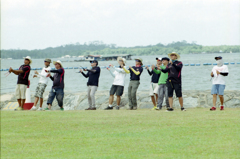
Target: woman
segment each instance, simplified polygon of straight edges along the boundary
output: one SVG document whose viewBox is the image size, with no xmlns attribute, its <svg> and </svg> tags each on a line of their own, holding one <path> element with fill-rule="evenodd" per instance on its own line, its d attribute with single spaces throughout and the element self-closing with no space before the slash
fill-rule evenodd
<svg viewBox="0 0 240 159">
<path fill-rule="evenodd" d="M 109 102 L 109 106 L 104 110 L 112 110 L 113 108 L 112 103 L 113 105 L 114 95 L 115 93 L 117 97 L 117 104 L 116 109 L 118 110 L 120 109 L 120 105 L 121 97 L 124 91 L 124 85 L 126 74 L 126 72 L 122 69 L 125 67 L 126 59 L 124 58 L 118 57 L 118 59 L 117 59 L 119 66 L 120 64 L 119 68 L 116 68 L 112 65 L 110 66 L 116 70 L 113 72 L 111 72 L 110 68 L 107 68 L 111 74 L 114 78 L 114 80 L 112 86 L 110 90 Z"/>
<path fill-rule="evenodd" d="M 130 65 L 128 70 L 124 68 L 123 68 L 126 73 L 130 73 L 130 81 L 128 89 L 129 108 L 129 110 L 136 110 L 137 108 L 137 102 L 136 93 L 138 88 L 140 84 L 140 76 L 143 71 L 142 64 L 143 66 L 142 61 L 142 59 L 140 58 L 139 58 L 135 59 L 135 61 L 136 65 L 132 67 Z"/>
</svg>

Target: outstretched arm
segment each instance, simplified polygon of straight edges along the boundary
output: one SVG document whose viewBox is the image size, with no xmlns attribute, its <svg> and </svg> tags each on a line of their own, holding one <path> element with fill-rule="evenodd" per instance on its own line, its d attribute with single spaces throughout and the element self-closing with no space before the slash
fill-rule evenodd
<svg viewBox="0 0 240 159">
<path fill-rule="evenodd" d="M 130 68 L 133 72 L 135 75 L 139 75 L 140 73 L 141 72 L 134 70 L 131 66 Z"/>
<path fill-rule="evenodd" d="M 131 71 L 127 70 L 124 66 L 123 69 L 125 72 L 129 74 L 130 72 Z"/>
<path fill-rule="evenodd" d="M 182 71 L 181 70 L 183 66 L 181 61 L 180 63 L 176 64 L 172 64 L 173 68 L 174 66 L 178 71 Z"/>
</svg>

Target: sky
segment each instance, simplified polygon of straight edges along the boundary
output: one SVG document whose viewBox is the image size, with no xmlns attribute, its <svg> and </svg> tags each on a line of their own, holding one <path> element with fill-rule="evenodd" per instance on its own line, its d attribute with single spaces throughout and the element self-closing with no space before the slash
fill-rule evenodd
<svg viewBox="0 0 240 159">
<path fill-rule="evenodd" d="M 185 40 L 188 42 L 195 42 L 202 45 L 240 45 L 240 0 L 1 0 L 1 49 L 26 49 L 30 50 L 37 49 L 41 49 L 79 42 L 81 45 L 85 42 L 98 40 L 108 44 L 117 44 L 117 46 L 124 46 L 128 47 L 135 46 L 139 46 L 154 45 L 158 43 L 167 44 L 173 42 Z"/>
</svg>

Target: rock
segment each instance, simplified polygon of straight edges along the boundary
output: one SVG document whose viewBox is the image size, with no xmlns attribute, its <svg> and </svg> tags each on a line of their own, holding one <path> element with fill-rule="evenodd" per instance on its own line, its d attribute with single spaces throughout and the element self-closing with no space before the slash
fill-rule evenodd
<svg viewBox="0 0 240 159">
<path fill-rule="evenodd" d="M 212 96 L 210 90 L 202 91 L 193 90 L 183 91 L 183 99 L 185 108 L 193 108 L 200 107 L 205 108 L 212 107 Z M 64 106 L 65 110 L 83 110 L 89 107 L 88 103 L 87 92 L 72 93 L 68 91 L 65 91 L 64 102 Z M 224 93 L 224 101 L 225 101 L 224 105 L 229 108 L 240 108 L 240 91 L 230 90 L 226 90 Z M 137 92 L 138 108 L 141 109 L 151 109 L 153 106 L 148 90 L 145 91 Z M 95 96 L 96 100 L 96 105 L 98 109 L 103 109 L 108 106 L 109 95 L 109 91 L 97 91 Z M 15 102 L 17 101 L 13 93 L 8 93 L 10 94 L 5 94 L 1 95 L 1 99 L 0 108 L 2 109 L 10 102 Z M 120 106 L 122 107 L 119 109 L 125 109 L 129 108 L 128 101 L 128 93 L 124 92 L 123 97 L 122 95 Z M 180 108 L 178 97 L 177 99 L 174 93 L 173 108 Z M 47 100 L 49 92 L 44 92 L 44 99 L 43 108 L 47 107 Z M 60 109 L 56 100 L 56 98 L 53 103 L 52 110 L 58 110 Z M 31 97 L 32 103 L 35 99 L 34 92 L 31 92 Z M 116 96 L 114 96 L 114 101 L 113 106 L 116 106 Z M 220 105 L 219 96 L 217 102 L 217 107 L 221 106 Z M 165 100 L 162 107 L 166 107 Z"/>
</svg>

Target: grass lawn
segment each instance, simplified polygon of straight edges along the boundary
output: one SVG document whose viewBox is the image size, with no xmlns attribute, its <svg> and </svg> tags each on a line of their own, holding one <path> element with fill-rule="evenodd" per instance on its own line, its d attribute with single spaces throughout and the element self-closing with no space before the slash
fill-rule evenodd
<svg viewBox="0 0 240 159">
<path fill-rule="evenodd" d="M 207 109 L 198 108 L 200 109 L 189 109 L 185 112 L 182 112 L 178 109 L 173 112 L 142 110 L 132 111 L 122 110 L 118 111 L 114 110 L 110 111 L 99 110 L 95 111 L 44 111 L 40 112 L 36 111 L 21 111 L 17 112 L 11 111 L 1 111 L 1 158 L 40 158 L 69 158 L 139 158 L 189 158 L 240 158 L 240 109 L 227 109 L 224 111 L 219 111 L 211 112 Z"/>
</svg>

